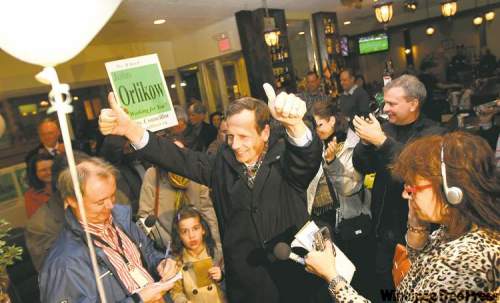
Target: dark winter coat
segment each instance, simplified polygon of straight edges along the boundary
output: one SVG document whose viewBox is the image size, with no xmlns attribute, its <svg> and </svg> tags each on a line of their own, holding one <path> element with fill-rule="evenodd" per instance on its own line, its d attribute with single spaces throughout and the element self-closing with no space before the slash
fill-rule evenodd
<svg viewBox="0 0 500 303">
<path fill-rule="evenodd" d="M 227 290 L 229 302 L 246 303 L 307 302 L 312 292 L 317 292 L 310 284 L 318 281 L 305 272 L 303 266 L 295 264 L 290 261 L 274 262 L 269 256 L 275 244 L 279 241 L 290 243 L 293 236 L 308 219 L 306 196 L 307 187 L 317 171 L 321 160 L 322 144 L 315 134 L 311 143 L 304 147 L 296 147 L 285 139 L 278 139 L 271 134 L 268 151 L 257 174 L 253 190 L 249 189 L 242 164 L 237 162 L 233 152 L 225 143 L 214 156 L 210 156 L 204 153 L 179 148 L 167 140 L 159 138 L 150 133 L 149 143 L 139 151 L 146 159 L 166 169 L 212 188 L 214 206 L 219 223 L 225 261 Z"/>
</svg>

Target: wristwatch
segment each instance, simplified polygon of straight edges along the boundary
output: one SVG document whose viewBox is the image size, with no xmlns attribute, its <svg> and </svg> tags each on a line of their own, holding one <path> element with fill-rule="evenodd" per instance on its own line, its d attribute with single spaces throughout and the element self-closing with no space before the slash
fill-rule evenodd
<svg viewBox="0 0 500 303">
<path fill-rule="evenodd" d="M 328 285 L 328 289 L 333 296 L 336 292 L 337 285 L 341 282 L 345 282 L 343 283 L 348 284 L 347 282 L 341 275 L 337 274 L 329 283 Z"/>
</svg>

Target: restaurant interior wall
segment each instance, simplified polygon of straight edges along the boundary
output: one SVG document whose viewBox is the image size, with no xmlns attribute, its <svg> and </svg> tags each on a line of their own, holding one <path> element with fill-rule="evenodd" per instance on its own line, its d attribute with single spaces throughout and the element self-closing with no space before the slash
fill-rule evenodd
<svg viewBox="0 0 500 303">
<path fill-rule="evenodd" d="M 177 66 L 182 66 L 196 62 L 202 61 L 219 56 L 224 54 L 241 50 L 241 47 L 235 17 L 233 16 L 221 21 L 200 29 L 199 30 L 179 37 L 179 38 L 172 40 L 175 60 Z M 231 47 L 227 52 L 219 52 L 217 39 L 222 34 L 226 35 L 229 39 Z"/>
<path fill-rule="evenodd" d="M 440 0 L 428 0 L 429 6 L 429 16 L 427 16 L 427 12 L 425 8 L 425 1 L 421 0 L 419 3 L 418 9 L 414 12 L 410 12 L 403 9 L 402 4 L 403 0 L 394 1 L 394 14 L 392 19 L 388 25 L 389 28 L 400 25 L 414 22 L 425 19 L 436 17 L 441 17 Z M 383 30 L 384 25 L 377 22 L 372 9 L 369 12 L 357 14 L 347 20 L 353 22 L 348 25 L 341 26 L 340 30 L 342 35 L 356 35 L 376 30 Z M 457 0 L 458 8 L 457 16 L 466 11 L 475 10 L 475 0 Z M 477 0 L 477 7 L 499 4 L 500 0 Z M 343 15 L 340 15 L 340 20 L 339 24 L 346 20 Z M 470 22 L 472 25 L 472 18 L 470 18 Z M 456 16 L 451 18 L 452 20 L 456 18 Z M 372 2 L 372 0 L 368 1 L 363 2 Z"/>
<path fill-rule="evenodd" d="M 480 30 L 473 25 L 470 16 L 463 16 L 450 19 L 445 19 L 432 23 L 436 28 L 436 33 L 432 36 L 428 36 L 424 33 L 427 23 L 409 27 L 412 42 L 413 46 L 412 50 L 415 62 L 415 68 L 418 70 L 423 59 L 432 52 L 436 53 L 443 51 L 449 61 L 455 53 L 455 46 L 464 44 L 468 57 L 479 56 L 480 46 Z M 403 29 L 393 30 L 389 29 L 390 45 L 390 50 L 386 52 L 361 56 L 358 57 L 360 69 L 368 82 L 375 81 L 381 81 L 385 61 L 389 58 L 393 61 L 395 73 L 399 74 L 407 69 L 404 51 Z M 496 18 L 491 22 L 484 25 L 486 28 L 487 46 L 494 55 L 500 58 L 500 40 L 497 38 L 500 33 L 500 22 Z M 495 13 L 500 13 L 498 8 Z"/>
<path fill-rule="evenodd" d="M 103 81 L 107 81 L 107 77 L 104 62 L 153 53 L 157 53 L 164 69 L 171 69 L 176 67 L 174 56 L 172 43 L 168 41 L 161 41 L 159 42 L 153 42 L 125 44 L 90 45 L 81 53 L 76 57 L 70 61 L 57 66 L 57 69 L 60 80 L 64 83 L 69 83 L 72 87 L 80 87 L 88 82 Z M 2 67 L 0 70 L 0 99 L 8 97 L 48 91 L 47 86 L 40 83 L 35 80 L 34 75 L 40 71 L 40 67 L 19 61 L 0 51 L 0 62 Z"/>
</svg>

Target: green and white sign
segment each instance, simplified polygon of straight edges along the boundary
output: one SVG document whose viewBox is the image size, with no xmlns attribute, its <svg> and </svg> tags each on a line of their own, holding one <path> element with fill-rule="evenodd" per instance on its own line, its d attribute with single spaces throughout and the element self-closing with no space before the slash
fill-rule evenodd
<svg viewBox="0 0 500 303">
<path fill-rule="evenodd" d="M 177 125 L 177 121 L 169 93 L 157 54 L 148 55 L 109 62 L 105 64 L 112 87 L 119 104 L 127 110 L 131 118 L 145 128 L 153 132 L 173 126 Z"/>
</svg>

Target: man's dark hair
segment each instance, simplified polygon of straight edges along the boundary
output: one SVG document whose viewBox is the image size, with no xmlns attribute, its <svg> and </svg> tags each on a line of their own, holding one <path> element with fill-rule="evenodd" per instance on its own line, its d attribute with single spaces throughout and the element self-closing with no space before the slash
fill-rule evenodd
<svg viewBox="0 0 500 303">
<path fill-rule="evenodd" d="M 53 124 L 55 124 L 59 129 L 59 124 L 57 119 L 49 117 L 47 117 L 40 121 L 37 126 L 37 130 L 40 130 L 41 126 L 48 123 Z"/>
<path fill-rule="evenodd" d="M 316 76 L 314 77 L 319 78 L 319 76 L 316 71 L 312 70 L 312 71 L 307 72 L 306 77 L 312 76 Z"/>
<path fill-rule="evenodd" d="M 229 119 L 233 115 L 237 114 L 245 110 L 253 111 L 255 116 L 256 128 L 259 134 L 270 122 L 270 112 L 268 107 L 266 103 L 258 99 L 251 97 L 244 97 L 233 101 L 235 102 L 230 103 L 226 111 L 226 118 Z"/>
<path fill-rule="evenodd" d="M 355 78 L 355 74 L 353 70 L 350 68 L 345 68 L 341 71 L 341 75 L 343 73 L 348 73 L 350 77 L 351 78 Z"/>
</svg>

